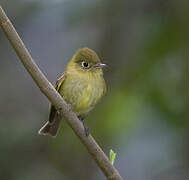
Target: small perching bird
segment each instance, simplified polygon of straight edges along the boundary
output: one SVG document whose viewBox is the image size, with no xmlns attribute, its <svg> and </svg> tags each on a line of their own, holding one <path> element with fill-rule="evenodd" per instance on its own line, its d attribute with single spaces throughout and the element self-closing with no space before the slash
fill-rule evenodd
<svg viewBox="0 0 189 180">
<path fill-rule="evenodd" d="M 101 62 L 97 54 L 92 50 L 88 48 L 82 48 L 75 53 L 72 58 L 68 64 L 64 73 L 60 77 L 57 81 L 55 87 L 56 89 L 67 103 L 69 104 L 78 117 L 82 122 L 88 113 L 88 112 L 92 110 L 96 104 L 106 92 L 106 85 L 105 81 L 103 77 L 103 73 L 102 68 L 107 66 Z M 39 134 L 44 135 L 50 135 L 56 137 L 57 133 L 60 126 L 61 118 L 58 112 L 52 104 L 50 110 L 49 118 L 48 122 L 39 130 Z M 88 128 L 85 125 L 84 127 L 87 137 L 89 133 Z"/>
</svg>

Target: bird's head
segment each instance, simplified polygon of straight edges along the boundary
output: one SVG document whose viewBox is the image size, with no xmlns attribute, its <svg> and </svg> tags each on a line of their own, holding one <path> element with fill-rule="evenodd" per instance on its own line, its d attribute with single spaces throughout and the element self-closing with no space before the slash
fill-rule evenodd
<svg viewBox="0 0 189 180">
<path fill-rule="evenodd" d="M 101 62 L 98 56 L 95 51 L 92 50 L 88 48 L 81 48 L 83 49 L 79 49 L 74 55 L 72 59 L 68 65 L 67 68 L 68 71 L 70 69 L 68 68 L 73 68 L 78 71 L 87 72 L 102 72 L 102 68 L 106 66 L 106 64 L 101 63 Z"/>
</svg>

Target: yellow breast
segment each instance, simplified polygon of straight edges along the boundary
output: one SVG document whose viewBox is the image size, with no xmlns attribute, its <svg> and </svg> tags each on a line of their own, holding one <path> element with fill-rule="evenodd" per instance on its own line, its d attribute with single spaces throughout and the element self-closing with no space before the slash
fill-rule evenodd
<svg viewBox="0 0 189 180">
<path fill-rule="evenodd" d="M 88 72 L 87 74 L 76 73 L 72 73 L 68 74 L 60 90 L 60 93 L 66 101 L 68 103 L 72 105 L 73 109 L 78 115 L 84 115 L 88 113 L 95 105 L 100 99 L 106 91 L 106 87 L 105 82 L 102 75 L 101 74 L 93 73 Z"/>
</svg>

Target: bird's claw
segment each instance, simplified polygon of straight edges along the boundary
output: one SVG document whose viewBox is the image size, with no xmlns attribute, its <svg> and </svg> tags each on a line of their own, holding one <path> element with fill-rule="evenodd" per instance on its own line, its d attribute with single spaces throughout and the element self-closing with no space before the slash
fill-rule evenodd
<svg viewBox="0 0 189 180">
<path fill-rule="evenodd" d="M 84 118 L 82 116 L 78 116 L 78 119 L 83 123 Z"/>
<path fill-rule="evenodd" d="M 71 104 L 67 104 L 68 110 L 68 111 L 72 111 L 73 109 L 72 105 Z"/>
<path fill-rule="evenodd" d="M 89 134 L 89 128 L 88 127 L 84 125 L 85 136 L 86 135 L 88 138 Z"/>
<path fill-rule="evenodd" d="M 88 137 L 90 133 L 89 132 L 89 128 L 88 127 L 84 125 L 83 120 L 84 122 L 84 117 L 80 116 L 78 116 L 78 119 L 82 122 L 84 129 L 85 135 Z"/>
</svg>

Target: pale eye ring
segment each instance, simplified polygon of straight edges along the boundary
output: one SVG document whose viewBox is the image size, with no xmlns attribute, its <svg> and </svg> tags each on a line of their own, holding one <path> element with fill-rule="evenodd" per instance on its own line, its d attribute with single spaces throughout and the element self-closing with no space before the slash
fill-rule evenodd
<svg viewBox="0 0 189 180">
<path fill-rule="evenodd" d="M 84 61 L 83 60 L 81 64 L 83 68 L 88 68 L 89 66 L 88 62 Z"/>
</svg>

